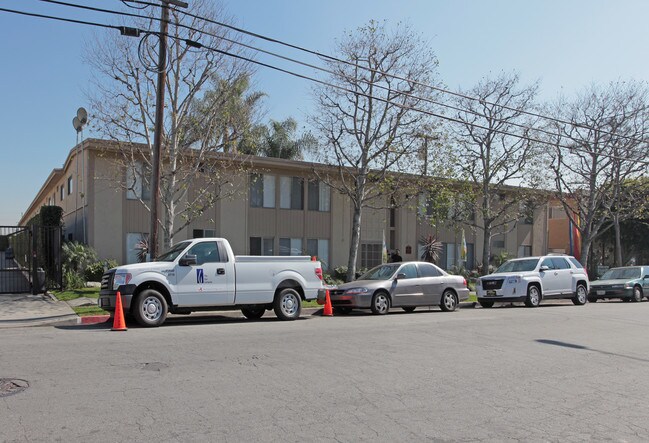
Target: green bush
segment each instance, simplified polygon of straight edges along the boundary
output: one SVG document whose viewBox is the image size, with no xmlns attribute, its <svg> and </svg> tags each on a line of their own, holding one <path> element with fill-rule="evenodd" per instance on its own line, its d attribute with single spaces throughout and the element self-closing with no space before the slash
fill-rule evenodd
<svg viewBox="0 0 649 443">
<path fill-rule="evenodd" d="M 87 267 L 98 260 L 96 251 L 92 248 L 83 244 L 75 242 L 67 242 L 63 244 L 63 264 L 64 286 L 68 289 L 79 288 L 85 286 L 85 272 Z"/>
<path fill-rule="evenodd" d="M 339 285 L 344 283 L 344 280 L 342 279 L 335 278 L 335 277 L 328 273 L 324 273 L 323 276 L 324 283 L 328 285 Z"/>
<path fill-rule="evenodd" d="M 119 265 L 116 260 L 110 259 L 112 260 L 97 261 L 88 265 L 85 270 L 84 274 L 86 281 L 99 282 L 104 274 L 105 270 L 113 268 Z"/>
<path fill-rule="evenodd" d="M 77 273 L 73 271 L 68 269 L 69 270 L 64 270 L 63 278 L 63 282 L 64 288 L 69 289 L 77 289 L 85 287 L 85 280 L 82 276 Z"/>
</svg>

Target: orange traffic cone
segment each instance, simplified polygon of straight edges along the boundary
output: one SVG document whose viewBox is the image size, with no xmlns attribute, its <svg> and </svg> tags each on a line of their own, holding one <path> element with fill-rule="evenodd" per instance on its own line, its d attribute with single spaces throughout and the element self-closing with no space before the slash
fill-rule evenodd
<svg viewBox="0 0 649 443">
<path fill-rule="evenodd" d="M 323 316 L 333 316 L 333 311 L 331 302 L 330 297 L 330 293 L 328 289 L 327 288 L 326 293 L 325 304 L 323 312 Z"/>
<path fill-rule="evenodd" d="M 127 329 L 124 316 L 120 292 L 118 290 L 116 297 L 116 303 L 114 321 L 112 331 L 126 331 Z"/>
</svg>

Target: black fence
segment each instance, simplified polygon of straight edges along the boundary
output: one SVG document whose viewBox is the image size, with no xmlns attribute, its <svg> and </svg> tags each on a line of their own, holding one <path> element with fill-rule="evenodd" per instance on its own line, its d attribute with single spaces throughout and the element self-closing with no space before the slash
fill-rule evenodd
<svg viewBox="0 0 649 443">
<path fill-rule="evenodd" d="M 49 289 L 62 289 L 62 231 L 61 227 L 39 226 L 0 226 L 0 293 L 39 293 Z"/>
</svg>

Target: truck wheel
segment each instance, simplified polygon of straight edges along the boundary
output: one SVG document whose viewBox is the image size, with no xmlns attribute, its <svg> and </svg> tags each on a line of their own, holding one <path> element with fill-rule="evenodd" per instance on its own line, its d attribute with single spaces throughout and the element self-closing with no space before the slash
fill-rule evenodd
<svg viewBox="0 0 649 443">
<path fill-rule="evenodd" d="M 164 323 L 167 315 L 168 306 L 164 296 L 157 291 L 152 289 L 148 289 L 139 293 L 135 299 L 135 303 L 133 307 L 133 313 L 136 320 L 140 325 L 147 327 L 157 327 Z"/>
<path fill-rule="evenodd" d="M 576 295 L 572 300 L 575 305 L 582 305 L 586 304 L 588 296 L 587 295 L 588 293 L 585 286 L 582 284 L 578 284 L 576 290 Z"/>
<path fill-rule="evenodd" d="M 494 305 L 494 301 L 486 300 L 479 300 L 479 304 L 484 308 L 492 308 Z"/>
<path fill-rule="evenodd" d="M 276 294 L 273 306 L 276 316 L 281 320 L 294 320 L 300 317 L 301 309 L 301 297 L 293 288 L 285 288 Z"/>
<path fill-rule="evenodd" d="M 244 316 L 248 319 L 257 319 L 261 318 L 264 314 L 265 312 L 265 308 L 261 307 L 262 308 L 256 307 L 252 307 L 250 308 L 241 308 L 241 311 Z"/>
</svg>

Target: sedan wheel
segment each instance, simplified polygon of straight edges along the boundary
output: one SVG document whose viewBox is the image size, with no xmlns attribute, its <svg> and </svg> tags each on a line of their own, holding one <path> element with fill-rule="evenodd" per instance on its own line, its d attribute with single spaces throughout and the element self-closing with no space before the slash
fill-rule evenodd
<svg viewBox="0 0 649 443">
<path fill-rule="evenodd" d="M 635 302 L 641 302 L 643 297 L 643 293 L 641 288 L 637 286 L 635 287 L 634 288 L 633 296 L 632 300 Z"/>
<path fill-rule="evenodd" d="M 539 288 L 534 285 L 530 285 L 528 289 L 527 297 L 524 304 L 528 307 L 538 307 L 540 303 L 541 299 L 541 294 Z"/>
<path fill-rule="evenodd" d="M 445 312 L 450 312 L 454 311 L 457 307 L 458 303 L 456 294 L 450 290 L 446 290 L 443 294 L 441 299 L 440 308 Z"/>
<path fill-rule="evenodd" d="M 371 306 L 371 311 L 375 314 L 380 315 L 384 315 L 388 313 L 390 305 L 390 301 L 389 296 L 383 292 L 379 292 L 373 295 Z"/>
</svg>

